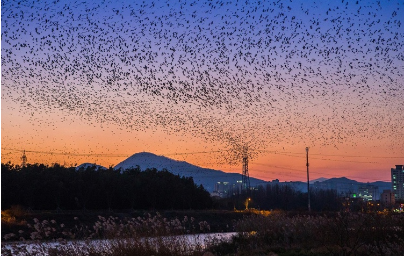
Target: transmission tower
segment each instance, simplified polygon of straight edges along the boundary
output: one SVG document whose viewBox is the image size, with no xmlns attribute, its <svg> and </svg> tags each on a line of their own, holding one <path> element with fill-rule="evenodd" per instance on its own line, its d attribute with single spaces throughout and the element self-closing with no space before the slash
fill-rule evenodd
<svg viewBox="0 0 404 256">
<path fill-rule="evenodd" d="M 243 150 L 243 158 L 242 175 L 242 189 L 245 190 L 250 191 L 250 184 L 248 168 L 248 151 L 247 147 L 244 147 Z"/>
<path fill-rule="evenodd" d="M 25 153 L 25 149 L 23 152 L 23 154 L 21 158 L 22 163 L 22 167 L 25 167 L 27 163 L 27 157 Z"/>
</svg>

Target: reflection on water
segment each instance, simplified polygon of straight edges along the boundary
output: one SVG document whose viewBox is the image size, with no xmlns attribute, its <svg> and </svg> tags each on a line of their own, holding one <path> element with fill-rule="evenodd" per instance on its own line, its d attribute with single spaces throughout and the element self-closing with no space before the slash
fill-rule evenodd
<svg viewBox="0 0 404 256">
<path fill-rule="evenodd" d="M 1 255 L 8 255 L 7 251 L 11 253 L 11 255 L 30 255 L 34 254 L 41 255 L 48 255 L 49 249 L 66 248 L 75 248 L 76 252 L 84 251 L 84 248 L 90 247 L 104 251 L 108 251 L 112 244 L 118 242 L 125 244 L 131 242 L 131 239 L 115 240 L 80 240 L 61 242 L 20 242 L 2 243 Z M 177 246 L 179 241 L 179 243 L 186 246 L 187 250 L 191 250 L 199 248 L 206 248 L 207 246 L 221 242 L 228 241 L 238 233 L 236 232 L 230 232 L 226 233 L 220 233 L 198 234 L 190 235 L 172 236 L 148 238 L 142 238 L 141 241 L 157 246 L 163 244 L 170 246 Z"/>
</svg>

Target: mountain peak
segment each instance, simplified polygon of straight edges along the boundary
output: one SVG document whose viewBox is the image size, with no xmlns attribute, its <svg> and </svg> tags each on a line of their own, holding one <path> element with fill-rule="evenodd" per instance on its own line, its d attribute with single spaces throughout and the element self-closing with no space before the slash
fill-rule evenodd
<svg viewBox="0 0 404 256">
<path fill-rule="evenodd" d="M 121 169 L 123 172 L 127 169 L 138 167 L 143 171 L 149 168 L 156 168 L 157 170 L 161 170 L 165 169 L 176 175 L 188 177 L 193 177 L 195 183 L 204 185 L 202 186 L 211 193 L 214 189 L 214 185 L 218 182 L 228 182 L 231 184 L 235 184 L 242 179 L 241 174 L 239 173 L 226 173 L 222 171 L 204 168 L 182 161 L 175 160 L 164 156 L 160 156 L 149 152 L 140 152 L 133 155 L 116 165 L 114 169 Z M 265 181 L 250 177 L 250 182 L 252 186 L 265 182 Z"/>
<path fill-rule="evenodd" d="M 82 169 L 80 168 L 87 169 L 89 167 L 95 167 L 96 170 L 103 169 L 103 170 L 107 169 L 106 167 L 99 165 L 98 165 L 94 163 L 83 163 L 76 167 L 76 170 Z"/>
<path fill-rule="evenodd" d="M 140 152 L 134 154 L 125 160 L 116 165 L 114 169 L 120 169 L 125 170 L 131 168 L 136 168 L 138 165 L 142 171 L 149 168 L 155 168 L 159 170 L 165 169 L 172 170 L 176 168 L 180 165 L 186 165 L 187 168 L 192 167 L 196 167 L 188 163 L 182 161 L 178 161 L 167 157 L 148 152 Z"/>
<path fill-rule="evenodd" d="M 321 177 L 313 180 L 310 180 L 310 183 L 321 182 L 328 180 L 328 178 Z"/>
<path fill-rule="evenodd" d="M 358 183 L 357 181 L 344 177 L 340 177 L 338 178 L 331 178 L 325 181 L 326 182 L 347 182 L 354 183 Z"/>
<path fill-rule="evenodd" d="M 131 156 L 132 157 L 143 156 L 141 157 L 146 156 L 159 156 L 155 154 L 150 152 L 143 151 L 143 152 L 136 153 Z"/>
</svg>

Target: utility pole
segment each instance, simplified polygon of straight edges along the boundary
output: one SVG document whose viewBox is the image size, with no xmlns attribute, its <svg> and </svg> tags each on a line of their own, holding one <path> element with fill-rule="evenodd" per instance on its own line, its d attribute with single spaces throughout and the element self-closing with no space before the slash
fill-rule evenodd
<svg viewBox="0 0 404 256">
<path fill-rule="evenodd" d="M 308 209 L 309 213 L 311 211 L 310 200 L 310 195 L 309 178 L 309 164 L 308 157 L 309 147 L 306 147 L 306 159 L 307 175 L 307 182 L 308 198 Z"/>
</svg>

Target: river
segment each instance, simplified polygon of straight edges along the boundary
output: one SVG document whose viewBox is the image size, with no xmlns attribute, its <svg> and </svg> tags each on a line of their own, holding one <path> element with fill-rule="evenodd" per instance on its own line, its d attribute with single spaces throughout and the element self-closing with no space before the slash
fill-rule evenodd
<svg viewBox="0 0 404 256">
<path fill-rule="evenodd" d="M 123 243 L 129 243 L 134 240 L 128 239 L 119 240 L 115 239 L 110 240 L 106 239 L 104 240 L 79 240 L 60 242 L 40 242 L 42 241 L 35 242 L 31 241 L 21 242 L 14 242 L 2 243 L 1 248 L 1 255 L 17 255 L 21 256 L 30 255 L 40 255 L 47 256 L 50 249 L 64 248 L 78 252 L 83 252 L 87 248 L 91 247 L 97 249 L 105 251 L 113 244 L 118 242 Z M 226 233 L 217 233 L 199 234 L 187 235 L 146 238 L 141 238 L 136 241 L 147 242 L 151 244 L 155 244 L 157 246 L 163 243 L 170 246 L 176 246 L 180 244 L 186 247 L 185 249 L 190 251 L 202 248 L 202 249 L 212 244 L 216 244 L 220 242 L 228 241 L 238 233 L 235 232 L 230 232 Z"/>
</svg>

